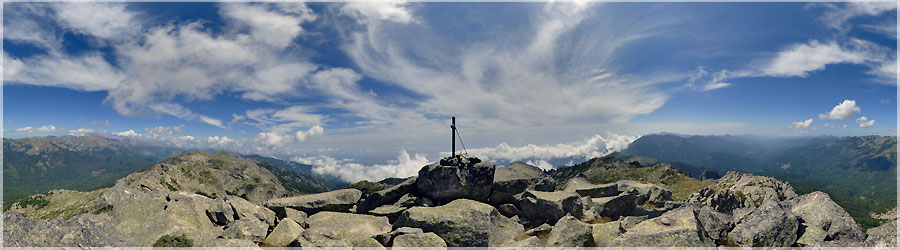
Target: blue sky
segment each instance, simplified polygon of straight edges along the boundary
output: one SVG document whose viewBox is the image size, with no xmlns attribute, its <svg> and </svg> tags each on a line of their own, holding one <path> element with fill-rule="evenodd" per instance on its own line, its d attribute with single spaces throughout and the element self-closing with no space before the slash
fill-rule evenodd
<svg viewBox="0 0 900 250">
<path fill-rule="evenodd" d="M 642 134 L 665 132 L 692 134 L 750 134 L 784 136 L 897 134 L 897 4 L 849 3 L 390 3 L 3 3 L 3 136 L 9 138 L 46 135 L 97 135 L 153 141 L 184 147 L 211 148 L 275 156 L 317 165 L 320 172 L 355 180 L 409 175 L 447 152 L 449 116 L 458 116 L 461 134 L 469 152 L 491 160 L 528 160 L 545 168 L 553 158 L 589 158 L 622 148 Z"/>
</svg>

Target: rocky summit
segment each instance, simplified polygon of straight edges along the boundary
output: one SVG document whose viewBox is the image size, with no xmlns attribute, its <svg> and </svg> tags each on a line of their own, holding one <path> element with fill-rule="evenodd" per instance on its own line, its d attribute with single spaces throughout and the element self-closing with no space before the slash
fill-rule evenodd
<svg viewBox="0 0 900 250">
<path fill-rule="evenodd" d="M 677 200 L 668 186 L 644 181 L 652 178 L 621 179 L 605 183 L 593 182 L 582 173 L 603 167 L 600 173 L 639 169 L 628 166 L 610 168 L 608 164 L 579 165 L 582 170 L 562 169 L 567 178 L 555 178 L 534 166 L 519 162 L 502 167 L 473 158 L 448 158 L 421 168 L 418 174 L 377 188 L 349 188 L 313 194 L 291 192 L 277 177 L 251 160 L 225 152 L 214 153 L 188 152 L 121 179 L 113 187 L 90 192 L 58 190 L 20 201 L 4 214 L 3 246 L 169 246 L 175 242 L 181 246 L 380 247 L 705 247 L 728 246 L 755 247 L 831 247 L 835 246 L 896 247 L 896 218 L 881 226 L 862 232 L 850 215 L 822 191 L 799 195 L 790 184 L 770 177 L 730 172 L 718 180 L 692 183 L 708 183 Z M 669 166 L 639 168 L 667 173 L 663 179 L 686 178 Z"/>
</svg>

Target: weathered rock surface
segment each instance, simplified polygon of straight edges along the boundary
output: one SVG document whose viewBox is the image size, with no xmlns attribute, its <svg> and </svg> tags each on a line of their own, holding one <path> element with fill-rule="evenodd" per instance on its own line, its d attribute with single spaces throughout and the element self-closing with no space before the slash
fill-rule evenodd
<svg viewBox="0 0 900 250">
<path fill-rule="evenodd" d="M 742 246 L 749 247 L 787 247 L 791 246 L 796 242 L 799 223 L 798 218 L 780 205 L 773 199 L 767 199 L 754 211 L 740 220 L 728 235 L 730 239 Z"/>
<path fill-rule="evenodd" d="M 291 219 L 286 218 L 281 220 L 280 220 L 278 224 L 268 236 L 264 239 L 263 243 L 270 246 L 277 246 L 282 247 L 287 246 L 295 240 L 300 235 L 305 231 L 301 226 Z"/>
<path fill-rule="evenodd" d="M 389 220 L 389 222 L 394 222 L 399 217 L 401 213 L 408 208 L 392 205 L 384 205 L 386 206 L 381 206 L 373 210 L 369 211 L 369 214 L 377 216 L 387 217 Z"/>
<path fill-rule="evenodd" d="M 234 213 L 237 217 L 239 219 L 247 217 L 254 217 L 270 226 L 275 226 L 276 218 L 276 213 L 266 208 L 252 203 L 242 198 L 234 196 L 226 196 L 225 201 L 230 204 L 234 211 Z M 302 223 L 302 221 L 298 221 L 298 223 Z"/>
<path fill-rule="evenodd" d="M 420 197 L 410 193 L 404 195 L 396 201 L 393 205 L 407 208 L 415 206 L 419 206 L 430 207 L 435 205 L 430 199 L 424 197 Z"/>
<path fill-rule="evenodd" d="M 31 230 L 35 227 L 35 223 L 27 219 L 21 214 L 17 212 L 5 212 L 3 215 L 3 246 L 12 247 L 18 247 L 33 246 L 27 241 L 26 237 Z"/>
<path fill-rule="evenodd" d="M 716 211 L 709 207 L 700 207 L 697 213 L 697 218 L 711 239 L 721 243 L 727 241 L 728 233 L 735 226 L 731 216 Z"/>
<path fill-rule="evenodd" d="M 443 165 L 439 163 L 430 164 L 422 168 L 418 173 L 418 177 L 416 181 L 416 186 L 419 193 L 433 201 L 442 204 L 458 199 L 469 199 L 483 202 L 487 201 L 491 192 L 491 187 L 494 179 L 495 167 L 493 163 L 467 160 L 458 163 L 452 160 L 454 162 L 445 162 L 449 159 L 444 159 L 441 161 L 448 164 L 457 163 L 450 165 Z"/>
<path fill-rule="evenodd" d="M 542 242 L 539 238 L 535 236 L 532 236 L 525 239 L 513 242 L 506 245 L 503 246 L 505 247 L 540 247 L 542 246 Z"/>
<path fill-rule="evenodd" d="M 268 225 L 254 217 L 245 217 L 235 221 L 226 227 L 224 231 L 223 238 L 228 239 L 242 239 L 260 242 L 265 239 L 268 229 Z"/>
<path fill-rule="evenodd" d="M 425 232 L 419 228 L 402 227 L 388 233 L 376 235 L 374 238 L 375 239 L 384 246 L 391 246 L 394 238 L 397 236 L 407 234 L 420 234 Z"/>
<path fill-rule="evenodd" d="M 521 162 L 514 162 L 505 167 L 496 168 L 493 181 L 491 194 L 489 203 L 496 206 L 501 204 L 516 203 L 516 199 L 514 196 L 523 192 L 528 189 L 540 191 L 554 191 L 556 184 L 555 180 L 550 177 L 537 167 Z"/>
<path fill-rule="evenodd" d="M 447 244 L 437 235 L 433 233 L 429 232 L 430 233 L 408 234 L 400 235 L 394 238 L 392 247 L 447 247 Z"/>
<path fill-rule="evenodd" d="M 767 199 L 773 199 L 777 201 L 783 201 L 792 199 L 798 196 L 792 186 L 786 183 L 770 177 L 758 176 L 750 174 L 742 174 L 732 171 L 716 181 L 716 183 L 693 194 L 688 198 L 688 202 L 701 204 L 712 207 L 723 213 L 730 214 L 734 209 L 748 207 L 758 207 L 761 203 Z"/>
<path fill-rule="evenodd" d="M 817 191 L 799 197 L 795 199 L 792 205 L 791 211 L 801 219 L 805 231 L 800 237 L 797 242 L 803 245 L 813 246 L 825 241 L 833 241 L 839 245 L 850 244 L 864 240 L 863 234 L 851 216 L 831 199 L 828 195 L 822 192 Z"/>
<path fill-rule="evenodd" d="M 321 212 L 308 217 L 307 222 L 310 228 L 303 232 L 302 237 L 312 244 L 310 245 L 302 245 L 303 247 L 312 246 L 316 246 L 320 247 L 350 245 L 356 240 L 368 238 L 373 238 L 378 235 L 387 233 L 391 231 L 391 225 L 386 217 L 380 217 L 369 215 L 354 214 L 333 212 Z M 345 241 L 339 244 L 333 241 Z"/>
<path fill-rule="evenodd" d="M 59 218 L 44 222 L 36 223 L 30 221 L 20 214 L 15 212 L 8 212 L 3 214 L 4 226 L 3 244 L 7 247 L 39 246 L 43 247 L 88 246 L 118 245 L 123 244 L 112 234 L 113 230 L 110 216 L 106 215 L 80 214 L 66 220 Z"/>
<path fill-rule="evenodd" d="M 668 201 L 672 201 L 672 192 L 655 184 L 645 182 L 628 180 L 621 180 L 613 183 L 617 185 L 619 191 L 623 193 L 630 193 L 634 194 L 638 197 L 637 204 L 640 204 L 645 202 L 659 206 L 663 206 L 664 203 Z"/>
<path fill-rule="evenodd" d="M 580 221 L 576 218 L 570 215 L 566 215 L 557 221 L 552 230 L 545 246 L 550 247 L 589 247 L 593 245 L 594 240 L 592 234 L 592 227 L 589 225 Z"/>
<path fill-rule="evenodd" d="M 624 192 L 616 196 L 612 197 L 595 198 L 591 199 L 593 208 L 595 213 L 601 216 L 607 217 L 615 220 L 623 216 L 631 215 L 637 204 L 640 198 L 636 194 L 629 192 Z"/>
<path fill-rule="evenodd" d="M 427 232 L 433 232 L 439 236 L 451 247 L 477 247 L 498 246 L 511 241 L 518 234 L 525 230 L 523 226 L 502 215 L 493 206 L 467 199 L 459 199 L 442 206 L 434 207 L 414 207 L 405 211 L 394 224 L 395 227 L 409 227 L 420 228 Z"/>
<path fill-rule="evenodd" d="M 611 242 L 608 246 L 617 247 L 645 247 L 649 246 L 666 247 L 712 247 L 716 245 L 708 238 L 703 230 L 702 226 L 696 216 L 696 211 L 690 207 L 684 207 L 665 213 L 659 217 L 643 221 L 626 232 Z"/>
<path fill-rule="evenodd" d="M 605 247 L 609 245 L 613 240 L 625 232 L 625 230 L 621 227 L 621 223 L 618 221 L 611 222 L 591 225 L 592 229 L 592 237 L 594 242 L 594 246 L 599 247 Z"/>
<path fill-rule="evenodd" d="M 527 219 L 533 222 L 541 222 L 554 223 L 565 215 L 570 214 L 581 219 L 583 215 L 583 205 L 580 196 L 574 192 L 559 191 L 551 192 L 534 191 L 530 190 L 522 194 L 518 204 L 520 209 L 519 216 Z"/>
<path fill-rule="evenodd" d="M 618 220 L 621 224 L 621 227 L 627 231 L 628 230 L 629 230 L 641 222 L 646 221 L 649 217 L 645 215 L 643 216 L 630 216 L 622 217 Z"/>
<path fill-rule="evenodd" d="M 898 221 L 896 219 L 889 222 L 874 228 L 867 230 L 866 233 L 868 236 L 864 244 L 869 247 L 898 247 L 898 243 L 897 240 L 900 235 L 897 230 L 897 225 Z"/>
<path fill-rule="evenodd" d="M 289 197 L 272 199 L 266 202 L 266 206 L 279 214 L 281 209 L 286 207 L 305 212 L 308 214 L 314 214 L 322 211 L 347 212 L 355 205 L 363 193 L 356 189 L 342 189 L 329 192 Z"/>
<path fill-rule="evenodd" d="M 528 230 L 524 232 L 525 235 L 534 236 L 536 236 L 544 234 L 548 234 L 553 230 L 553 226 L 551 226 L 547 224 L 543 224 L 539 226 Z"/>
<path fill-rule="evenodd" d="M 595 198 L 608 197 L 615 196 L 619 194 L 619 189 L 618 184 L 612 183 L 599 185 L 591 183 L 583 177 L 579 176 L 573 178 L 566 182 L 565 187 L 561 190 L 571 192 L 575 192 L 582 196 L 587 197 Z"/>
<path fill-rule="evenodd" d="M 364 199 L 358 200 L 356 211 L 358 213 L 365 213 L 380 206 L 393 204 L 395 202 L 405 195 L 414 191 L 417 177 L 411 177 L 401 183 L 380 191 L 375 192 L 369 195 Z"/>
<path fill-rule="evenodd" d="M 293 220 L 303 227 L 308 227 L 306 220 L 308 217 L 306 213 L 289 208 L 282 208 L 284 209 L 279 209 L 280 214 L 277 214 L 278 218 L 282 219 L 284 218 L 288 218 Z"/>
</svg>

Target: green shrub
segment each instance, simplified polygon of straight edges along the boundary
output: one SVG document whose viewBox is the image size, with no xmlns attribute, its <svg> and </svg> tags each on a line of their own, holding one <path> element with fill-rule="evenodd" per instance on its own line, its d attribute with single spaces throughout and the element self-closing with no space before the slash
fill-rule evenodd
<svg viewBox="0 0 900 250">
<path fill-rule="evenodd" d="M 164 235 L 157 240 L 153 245 L 153 247 L 193 247 L 193 241 L 185 236 L 184 235 L 178 236 Z"/>
</svg>

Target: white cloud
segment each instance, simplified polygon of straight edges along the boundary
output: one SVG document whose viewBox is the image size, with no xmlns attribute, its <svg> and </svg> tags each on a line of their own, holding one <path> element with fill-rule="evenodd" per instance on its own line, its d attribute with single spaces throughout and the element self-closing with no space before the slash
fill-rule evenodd
<svg viewBox="0 0 900 250">
<path fill-rule="evenodd" d="M 221 128 L 225 128 L 225 127 L 222 122 L 222 121 L 202 115 L 199 115 L 198 118 L 201 121 L 208 124 Z"/>
<path fill-rule="evenodd" d="M 554 169 L 554 166 L 545 160 L 541 159 L 540 159 L 536 161 L 531 161 L 530 159 L 527 163 L 526 161 L 527 164 L 535 166 L 543 170 L 549 170 Z"/>
<path fill-rule="evenodd" d="M 845 100 L 833 108 L 830 112 L 819 114 L 819 119 L 822 120 L 832 119 L 833 120 L 846 120 L 852 117 L 860 114 L 861 110 L 856 104 L 855 100 Z"/>
<path fill-rule="evenodd" d="M 637 136 L 617 135 L 608 132 L 606 138 L 600 135 L 596 135 L 583 141 L 568 143 L 562 143 L 554 145 L 540 145 L 529 144 L 524 146 L 514 147 L 504 143 L 492 148 L 483 148 L 467 149 L 468 153 L 479 157 L 485 160 L 498 160 L 517 161 L 534 159 L 541 160 L 547 160 L 557 158 L 569 158 L 576 157 L 586 159 L 603 156 L 613 152 L 625 149 L 632 142 L 638 138 Z M 449 155 L 449 151 L 441 154 L 444 155 Z"/>
<path fill-rule="evenodd" d="M 318 17 L 303 3 L 252 4 L 250 3 L 222 3 L 220 11 L 226 18 L 233 19 L 237 27 L 249 27 L 251 38 L 262 42 L 268 45 L 280 48 L 286 47 L 299 35 L 304 31 L 300 24 L 314 20 Z"/>
<path fill-rule="evenodd" d="M 15 130 L 15 132 L 19 132 L 30 133 L 39 132 L 48 133 L 61 132 L 65 130 L 66 129 L 61 128 L 57 128 L 53 125 L 46 125 L 44 126 L 35 128 L 35 127 L 28 126 L 21 128 Z"/>
<path fill-rule="evenodd" d="M 792 122 L 791 126 L 790 126 L 791 128 L 808 129 L 813 121 L 813 119 L 811 118 L 804 121 L 796 122 Z M 826 124 L 827 127 L 830 124 Z"/>
<path fill-rule="evenodd" d="M 849 127 L 848 126 L 847 124 L 844 124 L 840 127 L 845 128 Z"/>
<path fill-rule="evenodd" d="M 9 58 L 4 53 L 4 65 L 11 65 L 13 70 L 3 70 L 4 83 L 60 87 L 88 91 L 96 91 L 109 90 L 114 88 L 127 77 L 112 66 L 98 53 L 90 53 L 77 57 L 55 54 L 35 56 L 23 59 Z"/>
<path fill-rule="evenodd" d="M 321 136 L 324 135 L 324 129 L 320 126 L 315 126 L 306 131 L 298 130 L 295 134 L 296 139 L 301 142 L 303 142 L 310 138 L 317 136 Z"/>
<path fill-rule="evenodd" d="M 247 117 L 244 115 L 232 114 L 233 118 L 228 124 L 230 125 L 235 123 L 239 121 L 245 120 Z"/>
<path fill-rule="evenodd" d="M 218 136 L 211 136 L 209 137 L 208 137 L 207 141 L 209 144 L 222 146 L 223 145 L 233 142 L 234 140 L 225 136 L 220 137 Z"/>
<path fill-rule="evenodd" d="M 388 21 L 400 23 L 408 23 L 416 21 L 408 8 L 408 3 L 391 1 L 380 1 L 378 2 L 350 2 L 345 4 L 341 9 L 341 13 L 354 17 L 361 23 L 369 23 L 381 21 Z"/>
<path fill-rule="evenodd" d="M 126 137 L 137 137 L 142 136 L 133 130 L 127 130 L 129 131 L 125 131 L 113 133 L 114 135 Z"/>
<path fill-rule="evenodd" d="M 795 44 L 779 52 L 762 70 L 764 75 L 780 77 L 792 77 L 794 76 L 805 77 L 811 72 L 825 69 L 826 65 L 843 63 L 860 64 L 871 62 L 879 63 L 888 61 L 886 55 L 890 51 L 871 42 L 855 39 L 844 45 L 841 45 L 834 41 L 824 43 L 817 40 L 812 40 L 807 43 Z"/>
<path fill-rule="evenodd" d="M 59 21 L 63 24 L 79 33 L 96 36 L 101 38 L 119 40 L 133 37 L 142 29 L 141 23 L 137 21 L 134 13 L 125 10 L 126 3 L 90 3 L 80 2 L 78 3 L 70 2 L 68 3 L 59 3 L 51 4 Z"/>
<path fill-rule="evenodd" d="M 86 135 L 98 133 L 99 131 L 93 129 L 83 128 L 79 128 L 77 129 L 71 130 L 69 131 L 69 135 L 74 136 L 84 136 Z"/>
<path fill-rule="evenodd" d="M 821 4 L 829 9 L 823 15 L 820 19 L 830 27 L 839 31 L 844 32 L 848 31 L 852 28 L 847 23 L 849 20 L 860 17 L 871 16 L 878 16 L 886 12 L 894 10 L 897 8 L 897 4 L 890 2 L 848 2 L 841 7 L 835 4 Z"/>
<path fill-rule="evenodd" d="M 423 155 L 417 154 L 412 156 L 405 150 L 401 150 L 396 160 L 392 160 L 387 164 L 379 164 L 368 166 L 352 162 L 348 159 L 339 160 L 323 155 L 312 157 L 295 157 L 293 160 L 301 163 L 313 165 L 313 172 L 319 174 L 325 174 L 339 177 L 343 180 L 349 182 L 355 182 L 363 180 L 378 181 L 391 177 L 398 177 L 403 178 L 417 175 L 418 170 L 431 162 Z"/>
<path fill-rule="evenodd" d="M 862 116 L 855 121 L 861 129 L 862 128 L 866 128 L 874 126 L 875 120 L 870 120 L 864 116 Z"/>
</svg>

